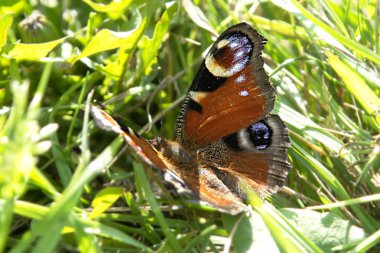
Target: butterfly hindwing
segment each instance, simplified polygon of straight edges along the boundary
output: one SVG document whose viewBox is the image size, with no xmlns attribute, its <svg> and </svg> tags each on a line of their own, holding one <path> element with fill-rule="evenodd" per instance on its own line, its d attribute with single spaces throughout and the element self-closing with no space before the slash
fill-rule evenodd
<svg viewBox="0 0 380 253">
<path fill-rule="evenodd" d="M 243 180 L 255 190 L 261 197 L 265 197 L 276 192 L 282 187 L 284 182 L 291 167 L 287 159 L 287 155 L 286 151 L 290 146 L 287 128 L 279 117 L 271 114 L 263 119 L 247 127 L 242 129 L 237 132 L 223 138 L 223 141 L 227 146 L 229 150 L 228 155 L 228 164 L 221 164 L 218 168 L 232 177 Z"/>
</svg>

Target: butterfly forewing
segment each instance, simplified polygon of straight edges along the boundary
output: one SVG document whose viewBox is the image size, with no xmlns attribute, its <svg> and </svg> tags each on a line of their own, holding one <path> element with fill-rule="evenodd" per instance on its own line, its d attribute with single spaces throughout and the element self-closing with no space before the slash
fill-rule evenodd
<svg viewBox="0 0 380 253">
<path fill-rule="evenodd" d="M 91 106 L 91 113 L 94 119 L 97 126 L 102 129 L 106 131 L 113 132 L 122 135 L 125 140 L 134 151 L 142 160 L 150 165 L 159 169 L 166 172 L 168 166 L 160 153 L 147 141 L 136 133 L 129 127 L 125 127 L 120 124 L 112 117 L 107 113 L 99 108 L 95 106 Z"/>
<path fill-rule="evenodd" d="M 233 133 L 265 117 L 273 109 L 275 91 L 270 85 L 264 70 L 261 54 L 265 39 L 247 24 L 241 23 L 228 29 L 219 37 L 212 47 L 192 84 L 177 121 L 177 140 L 185 145 L 200 147 Z"/>
</svg>

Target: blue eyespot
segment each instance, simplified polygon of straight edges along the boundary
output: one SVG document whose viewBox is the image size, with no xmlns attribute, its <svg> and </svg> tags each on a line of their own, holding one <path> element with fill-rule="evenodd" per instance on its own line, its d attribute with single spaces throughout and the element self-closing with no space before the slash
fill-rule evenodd
<svg viewBox="0 0 380 253">
<path fill-rule="evenodd" d="M 260 121 L 248 127 L 247 130 L 249 134 L 250 139 L 253 145 L 259 150 L 263 150 L 269 147 L 271 143 L 272 131 L 271 127 L 265 122 L 264 121 Z"/>
</svg>

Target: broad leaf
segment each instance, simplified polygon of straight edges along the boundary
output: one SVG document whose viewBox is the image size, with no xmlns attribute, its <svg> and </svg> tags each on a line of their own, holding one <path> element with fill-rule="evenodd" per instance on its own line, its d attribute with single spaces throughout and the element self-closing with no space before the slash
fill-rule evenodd
<svg viewBox="0 0 380 253">
<path fill-rule="evenodd" d="M 109 4 L 97 3 L 90 0 L 82 0 L 83 2 L 87 4 L 94 10 L 98 12 L 106 13 L 113 12 L 118 12 L 122 11 L 128 7 L 134 1 L 130 0 L 112 1 Z"/>
<path fill-rule="evenodd" d="M 8 31 L 12 24 L 13 20 L 13 16 L 10 14 L 7 14 L 0 16 L 0 50 L 1 52 L 1 48 L 5 45 L 7 38 Z"/>
<path fill-rule="evenodd" d="M 60 39 L 44 43 L 30 43 L 32 44 L 18 43 L 14 44 L 5 46 L 4 49 L 5 52 L 7 57 L 18 60 L 41 61 L 56 47 L 63 42 L 66 38 L 62 38 Z"/>
<path fill-rule="evenodd" d="M 132 45 L 136 43 L 135 41 L 140 37 L 141 30 L 144 26 L 145 22 L 144 23 L 140 17 L 140 19 L 135 28 L 129 31 L 123 32 L 115 32 L 108 29 L 104 29 L 99 31 L 92 39 L 87 45 L 84 49 L 82 53 L 76 56 L 69 58 L 68 61 L 73 64 L 82 58 L 90 56 L 105 51 L 122 47 L 125 45 Z"/>
<path fill-rule="evenodd" d="M 240 222 L 239 217 L 227 215 L 223 215 L 223 221 L 227 229 L 231 231 L 235 225 L 236 226 L 236 230 L 233 236 L 232 243 L 234 250 L 239 253 L 248 252 L 271 252 L 273 253 L 280 252 L 280 250 L 270 233 L 268 229 L 263 220 L 258 213 L 252 211 L 252 216 L 248 218 L 244 217 Z"/>
<path fill-rule="evenodd" d="M 330 252 L 333 247 L 345 244 L 354 243 L 366 238 L 364 230 L 354 225 L 350 222 L 341 218 L 330 212 L 320 213 L 312 210 L 296 209 L 281 209 L 281 213 L 296 225 L 297 229 L 301 232 L 318 246 L 326 252 Z"/>
<path fill-rule="evenodd" d="M 90 216 L 91 220 L 92 219 L 98 216 L 108 209 L 118 200 L 121 195 L 123 191 L 121 187 L 109 187 L 100 191 L 96 196 L 92 202 L 93 210 Z"/>
<path fill-rule="evenodd" d="M 156 56 L 159 49 L 162 43 L 164 37 L 169 27 L 172 18 L 177 8 L 176 4 L 173 2 L 167 3 L 167 9 L 163 15 L 161 19 L 157 24 L 152 39 L 150 39 L 146 36 L 142 39 L 139 45 L 140 50 L 138 70 L 138 74 L 144 71 L 146 75 L 150 73 L 151 67 L 157 60 Z"/>
<path fill-rule="evenodd" d="M 331 252 L 333 247 L 345 244 L 358 242 L 366 237 L 366 233 L 362 229 L 343 219 L 329 212 L 321 213 L 314 211 L 302 209 L 282 209 L 278 211 L 287 218 L 304 236 L 308 238 L 321 249 L 325 252 Z M 235 226 L 237 227 L 233 236 L 233 245 L 235 252 L 281 252 L 262 218 L 255 211 L 250 218 L 245 217 L 239 222 L 239 217 L 227 216 L 223 216 L 223 221 L 229 231 Z"/>
</svg>

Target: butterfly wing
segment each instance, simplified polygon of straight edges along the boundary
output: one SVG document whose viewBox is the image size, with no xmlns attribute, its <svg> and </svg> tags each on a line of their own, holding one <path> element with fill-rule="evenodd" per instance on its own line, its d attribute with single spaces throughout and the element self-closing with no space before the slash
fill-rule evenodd
<svg viewBox="0 0 380 253">
<path fill-rule="evenodd" d="M 223 212 L 226 212 L 234 215 L 243 211 L 247 210 L 247 206 L 243 204 L 237 194 L 225 184 L 220 177 L 220 171 L 213 168 L 205 166 L 206 167 L 200 167 L 195 171 L 181 171 L 181 178 L 185 181 L 188 186 L 197 196 L 204 204 L 212 206 Z"/>
<path fill-rule="evenodd" d="M 239 130 L 263 118 L 270 113 L 274 105 L 275 93 L 263 68 L 263 61 L 261 57 L 261 53 L 266 40 L 247 24 L 241 23 L 228 29 L 221 34 L 208 53 L 194 80 L 186 97 L 177 121 L 176 139 L 185 146 L 196 147 L 201 147 Z"/>
<path fill-rule="evenodd" d="M 150 143 L 141 137 L 130 128 L 119 124 L 114 118 L 96 106 L 91 106 L 91 113 L 97 126 L 106 131 L 122 135 L 125 140 L 139 157 L 143 161 L 153 167 L 165 172 L 164 178 L 180 191 L 190 188 L 191 190 L 200 200 L 205 201 L 205 204 L 210 203 L 213 207 L 220 208 L 219 210 L 234 214 L 238 213 L 246 209 L 246 206 L 242 204 L 238 197 L 229 189 L 224 184 L 210 168 L 196 168 L 196 167 L 184 169 L 173 164 L 168 160 Z M 162 140 L 165 144 L 170 145 L 170 141 Z M 209 186 L 213 183 L 213 187 Z"/>
<path fill-rule="evenodd" d="M 224 189 L 228 189 L 234 195 L 244 198 L 244 194 L 240 187 L 239 181 L 244 181 L 262 197 L 278 191 L 282 186 L 291 167 L 287 160 L 286 150 L 290 145 L 287 128 L 279 117 L 269 113 L 273 108 L 275 97 L 275 90 L 270 84 L 263 67 L 262 50 L 266 40 L 247 24 L 241 23 L 230 28 L 220 35 L 208 53 L 189 90 L 177 121 L 176 140 L 189 149 L 197 149 L 200 160 L 200 171 L 207 165 L 211 176 L 204 179 L 200 176 L 199 193 L 200 197 L 220 208 L 229 209 L 239 206 L 235 199 L 229 197 L 225 199 L 216 192 L 224 192 L 229 196 Z"/>
<path fill-rule="evenodd" d="M 284 182 L 291 167 L 287 159 L 287 155 L 286 151 L 290 146 L 288 131 L 285 125 L 279 117 L 280 116 L 270 114 L 262 120 L 242 129 L 237 132 L 223 138 L 223 142 L 229 150 L 227 162 L 218 164 L 218 168 L 224 173 L 235 179 L 222 180 L 227 183 L 233 181 L 234 183 L 228 186 L 232 191 L 244 198 L 244 194 L 240 190 L 238 183 L 239 180 L 243 180 L 263 198 L 278 191 L 282 187 Z"/>
<path fill-rule="evenodd" d="M 95 122 L 98 127 L 106 131 L 113 132 L 122 135 L 125 140 L 129 145 L 142 160 L 148 164 L 163 171 L 167 171 L 168 165 L 164 161 L 160 153 L 147 141 L 132 130 L 131 128 L 122 126 L 112 117 L 104 111 L 99 108 L 95 106 L 91 106 L 91 113 Z"/>
<path fill-rule="evenodd" d="M 178 172 L 183 179 L 193 192 L 197 193 L 198 197 L 202 200 L 207 202 L 220 210 L 233 214 L 246 210 L 246 206 L 240 201 L 246 198 L 245 192 L 241 189 L 241 182 L 243 182 L 256 192 L 259 196 L 263 198 L 276 192 L 282 187 L 284 182 L 291 167 L 287 159 L 286 149 L 290 146 L 287 128 L 277 115 L 269 115 L 263 119 L 223 138 L 210 147 L 205 150 L 201 150 L 203 161 L 200 161 L 197 171 L 182 170 Z M 210 157 L 213 159 L 205 159 L 205 157 Z M 219 158 L 215 160 L 215 156 Z"/>
</svg>

